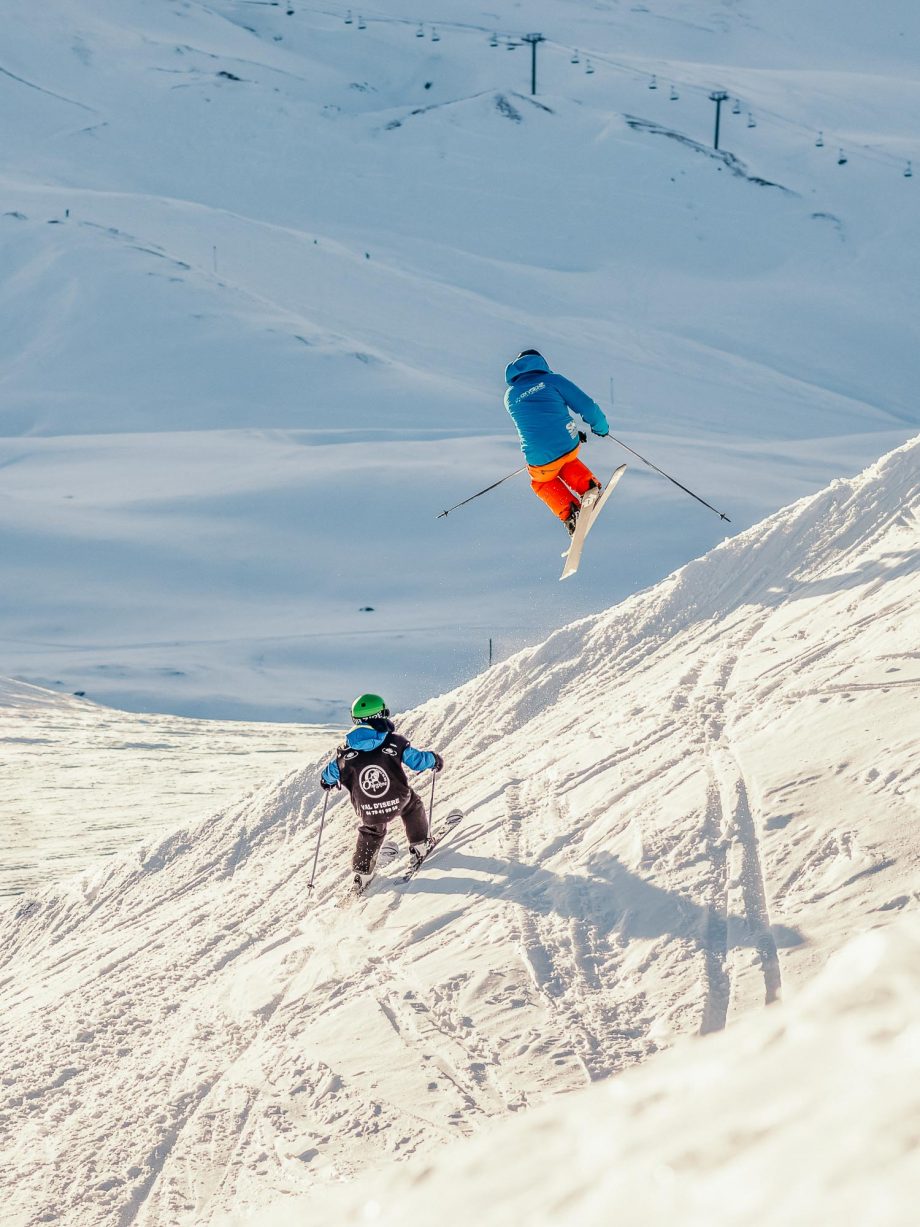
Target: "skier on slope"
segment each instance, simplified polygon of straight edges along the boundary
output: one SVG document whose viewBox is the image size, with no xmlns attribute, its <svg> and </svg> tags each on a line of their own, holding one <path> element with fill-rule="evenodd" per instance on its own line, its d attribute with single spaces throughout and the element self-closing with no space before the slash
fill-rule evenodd
<svg viewBox="0 0 920 1227">
<path fill-rule="evenodd" d="M 605 437 L 609 432 L 609 425 L 601 408 L 573 382 L 550 370 L 543 356 L 537 350 L 530 349 L 522 352 L 506 369 L 505 405 L 517 428 L 534 491 L 565 524 L 570 534 L 574 533 L 582 498 L 592 487 L 600 490 L 601 484 L 590 470 L 578 459 L 579 432 L 570 412 L 580 414 L 596 436 Z"/>
<path fill-rule="evenodd" d="M 388 823 L 398 816 L 402 818 L 414 863 L 420 864 L 432 846 L 428 820 L 422 800 L 409 784 L 403 765 L 417 772 L 429 769 L 440 772 L 445 764 L 438 753 L 414 749 L 407 739 L 397 734 L 384 701 L 378 694 L 362 694 L 354 702 L 350 711 L 355 727 L 320 775 L 324 791 L 344 786 L 350 794 L 353 806 L 361 822 L 352 862 L 355 890 L 362 891 L 373 876 L 377 855 L 385 837 Z"/>
</svg>

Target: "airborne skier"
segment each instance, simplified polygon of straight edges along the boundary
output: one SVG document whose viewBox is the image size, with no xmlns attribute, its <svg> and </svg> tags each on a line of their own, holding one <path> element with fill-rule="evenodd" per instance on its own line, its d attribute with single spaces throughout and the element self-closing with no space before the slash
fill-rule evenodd
<svg viewBox="0 0 920 1227">
<path fill-rule="evenodd" d="M 609 432 L 609 425 L 601 408 L 574 383 L 551 370 L 539 351 L 530 349 L 522 352 L 506 369 L 505 405 L 517 428 L 534 491 L 565 524 L 570 534 L 574 532 L 583 497 L 592 488 L 600 490 L 601 484 L 590 470 L 578 459 L 579 437 L 577 426 L 571 416 L 573 411 L 582 417 L 596 436 L 605 437 Z"/>
<path fill-rule="evenodd" d="M 409 784 L 404 766 L 418 772 L 430 769 L 440 773 L 444 764 L 439 753 L 414 749 L 407 739 L 397 734 L 388 709 L 380 695 L 363 694 L 354 701 L 351 710 L 352 719 L 357 727 L 351 731 L 321 774 L 321 787 L 326 790 L 343 786 L 349 792 L 356 814 L 361 821 L 352 862 L 355 890 L 361 893 L 373 876 L 377 855 L 385 837 L 388 823 L 398 816 L 403 820 L 413 862 L 420 864 L 432 846 L 428 820 L 422 800 Z"/>
</svg>

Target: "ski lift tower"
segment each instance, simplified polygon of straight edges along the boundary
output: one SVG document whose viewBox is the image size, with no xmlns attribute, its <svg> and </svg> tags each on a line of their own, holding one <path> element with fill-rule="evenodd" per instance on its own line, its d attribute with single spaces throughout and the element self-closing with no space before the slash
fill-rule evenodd
<svg viewBox="0 0 920 1227">
<path fill-rule="evenodd" d="M 536 96 L 536 77 L 537 55 L 537 48 L 539 43 L 546 40 L 541 33 L 531 33 L 523 36 L 523 40 L 531 45 L 532 58 L 531 85 L 531 95 Z"/>
<path fill-rule="evenodd" d="M 715 90 L 708 96 L 716 105 L 714 141 L 714 150 L 719 150 L 720 125 L 720 117 L 721 105 L 728 100 L 729 94 L 723 90 Z"/>
</svg>

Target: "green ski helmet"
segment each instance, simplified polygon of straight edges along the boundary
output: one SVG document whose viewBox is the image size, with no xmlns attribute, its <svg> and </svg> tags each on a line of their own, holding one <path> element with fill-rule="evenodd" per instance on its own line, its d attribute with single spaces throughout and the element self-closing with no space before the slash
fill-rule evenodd
<svg viewBox="0 0 920 1227">
<path fill-rule="evenodd" d="M 351 707 L 351 714 L 353 722 L 358 723 L 376 717 L 385 718 L 389 716 L 389 710 L 381 696 L 371 693 L 365 693 L 356 698 Z"/>
</svg>

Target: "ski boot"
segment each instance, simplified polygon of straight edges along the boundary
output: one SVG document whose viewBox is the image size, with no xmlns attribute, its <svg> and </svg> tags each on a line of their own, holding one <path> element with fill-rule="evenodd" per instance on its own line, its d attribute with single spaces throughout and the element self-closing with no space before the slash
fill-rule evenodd
<svg viewBox="0 0 920 1227">
<path fill-rule="evenodd" d="M 570 536 L 574 536 L 578 516 L 580 509 L 580 505 L 573 501 L 570 505 L 569 513 L 564 522 Z"/>
<path fill-rule="evenodd" d="M 372 879 L 374 875 L 373 871 L 367 873 L 363 873 L 356 871 L 353 878 L 353 892 L 356 896 L 362 894 Z"/>
<path fill-rule="evenodd" d="M 411 844 L 409 848 L 410 856 L 410 865 L 411 869 L 416 870 L 434 846 L 434 842 L 429 838 L 428 839 Z"/>
</svg>

